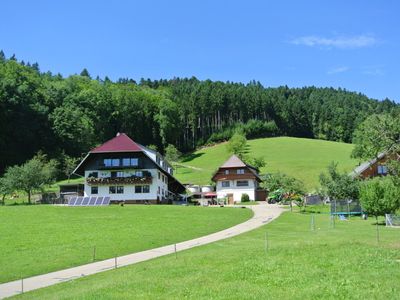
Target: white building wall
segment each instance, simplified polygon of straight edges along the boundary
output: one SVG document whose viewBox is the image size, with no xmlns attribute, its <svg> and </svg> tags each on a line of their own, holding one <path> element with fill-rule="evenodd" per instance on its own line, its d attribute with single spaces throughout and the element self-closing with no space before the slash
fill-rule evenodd
<svg viewBox="0 0 400 300">
<path fill-rule="evenodd" d="M 248 194 L 249 196 L 250 201 L 255 201 L 255 190 L 257 187 L 257 183 L 252 179 L 248 179 L 249 185 L 244 187 L 240 186 L 238 188 L 237 184 L 237 180 L 226 180 L 230 182 L 230 186 L 228 187 L 222 187 L 222 181 L 218 181 L 216 185 L 217 198 L 223 198 L 227 197 L 227 194 L 233 194 L 234 203 L 235 202 L 240 202 L 241 200 L 242 194 Z M 244 179 L 239 180 L 243 182 Z"/>
<path fill-rule="evenodd" d="M 168 190 L 168 183 L 162 182 L 162 175 L 165 175 L 157 169 L 133 169 L 131 170 L 120 170 L 124 172 L 124 177 L 128 177 L 135 174 L 135 172 L 140 171 L 146 171 L 151 173 L 152 177 L 152 183 L 148 185 L 150 186 L 150 193 L 135 193 L 135 185 L 131 184 L 122 184 L 100 185 L 96 185 L 94 184 L 90 185 L 86 183 L 86 179 L 90 173 L 94 172 L 98 172 L 98 177 L 100 178 L 111 177 L 111 171 L 105 170 L 95 170 L 85 171 L 84 196 L 109 196 L 111 200 L 121 201 L 126 200 L 156 200 L 158 195 L 161 201 L 161 195 L 158 194 L 158 187 L 160 187 L 160 190 Z M 124 193 L 119 194 L 115 193 L 111 194 L 109 192 L 109 186 L 124 186 Z M 98 186 L 98 194 L 91 194 L 91 186 Z M 160 176 L 161 180 L 158 179 L 158 172 L 160 172 Z M 135 184 L 138 185 L 147 185 L 147 184 Z"/>
</svg>

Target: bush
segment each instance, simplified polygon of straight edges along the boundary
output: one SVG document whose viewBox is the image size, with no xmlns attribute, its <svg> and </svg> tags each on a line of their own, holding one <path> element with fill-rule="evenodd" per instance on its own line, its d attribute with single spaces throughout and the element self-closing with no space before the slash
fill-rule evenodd
<svg viewBox="0 0 400 300">
<path fill-rule="evenodd" d="M 241 202 L 249 202 L 250 200 L 249 195 L 245 193 L 241 195 Z"/>
</svg>

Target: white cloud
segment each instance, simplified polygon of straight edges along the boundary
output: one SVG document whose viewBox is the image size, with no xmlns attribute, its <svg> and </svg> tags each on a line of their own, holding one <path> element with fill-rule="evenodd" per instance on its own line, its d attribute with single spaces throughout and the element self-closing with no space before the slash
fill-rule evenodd
<svg viewBox="0 0 400 300">
<path fill-rule="evenodd" d="M 366 75 L 375 76 L 381 76 L 385 75 L 384 66 L 382 65 L 372 65 L 368 66 L 364 66 L 362 69 L 362 73 Z"/>
<path fill-rule="evenodd" d="M 343 66 L 339 67 L 333 68 L 329 70 L 328 70 L 327 74 L 335 74 L 340 73 L 347 72 L 350 68 L 346 66 Z"/>
<path fill-rule="evenodd" d="M 294 39 L 290 41 L 293 44 L 298 45 L 302 45 L 312 47 L 316 46 L 330 48 L 352 49 L 357 48 L 368 47 L 377 44 L 377 39 L 372 36 L 368 35 L 358 35 L 360 36 L 342 37 L 336 37 L 330 38 L 315 36 L 305 36 Z"/>
</svg>

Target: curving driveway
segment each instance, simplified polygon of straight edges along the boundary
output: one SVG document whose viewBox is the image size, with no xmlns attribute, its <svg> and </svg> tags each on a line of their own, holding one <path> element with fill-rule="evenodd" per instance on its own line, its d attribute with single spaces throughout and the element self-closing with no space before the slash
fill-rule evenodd
<svg viewBox="0 0 400 300">
<path fill-rule="evenodd" d="M 257 228 L 271 221 L 279 216 L 285 210 L 275 205 L 261 204 L 257 205 L 248 206 L 254 213 L 253 217 L 247 221 L 224 230 L 201 237 L 175 244 L 160 247 L 101 261 L 96 262 L 32 277 L 21 280 L 12 281 L 7 283 L 0 284 L 0 299 L 1 299 L 29 291 L 45 287 L 59 283 L 102 272 L 118 267 L 122 267 L 149 260 L 158 257 L 189 249 L 195 247 L 232 237 Z"/>
</svg>

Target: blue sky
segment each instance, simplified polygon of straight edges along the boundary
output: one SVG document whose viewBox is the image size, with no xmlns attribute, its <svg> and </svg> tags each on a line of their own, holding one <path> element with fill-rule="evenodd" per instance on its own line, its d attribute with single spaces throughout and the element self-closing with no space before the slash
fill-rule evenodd
<svg viewBox="0 0 400 300">
<path fill-rule="evenodd" d="M 59 72 L 65 76 L 80 72 L 85 66 L 93 76 L 108 76 L 113 79 L 128 77 L 138 80 L 142 77 L 152 79 L 195 76 L 200 79 L 247 82 L 254 79 L 266 86 L 287 85 L 291 87 L 313 86 L 333 86 L 363 93 L 370 97 L 380 99 L 389 98 L 400 103 L 399 60 L 400 48 L 400 2 L 396 1 L 248 1 L 83 1 L 33 1 L 3 0 L 0 6 L 0 48 L 9 56 L 15 52 L 18 59 L 39 63 L 42 71 Z"/>
</svg>

